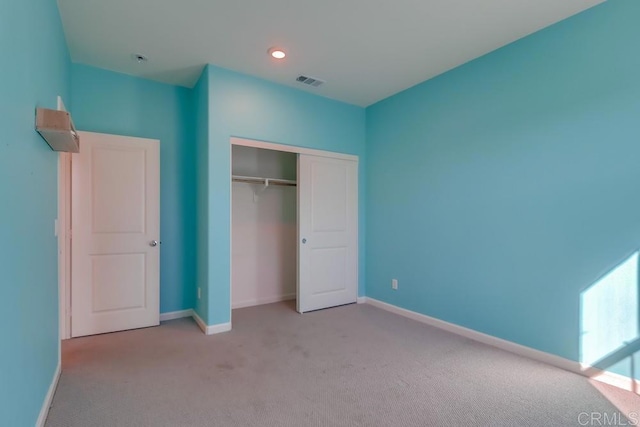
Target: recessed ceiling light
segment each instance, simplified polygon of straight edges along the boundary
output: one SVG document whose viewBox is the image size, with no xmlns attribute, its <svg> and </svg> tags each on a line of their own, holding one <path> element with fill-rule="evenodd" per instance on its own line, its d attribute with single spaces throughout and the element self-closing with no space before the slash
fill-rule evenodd
<svg viewBox="0 0 640 427">
<path fill-rule="evenodd" d="M 148 57 L 145 56 L 145 55 L 137 53 L 133 54 L 132 53 L 132 57 L 138 64 L 143 63 L 148 61 Z"/>
<path fill-rule="evenodd" d="M 275 59 L 280 60 L 284 59 L 286 57 L 286 53 L 280 48 L 273 47 L 268 50 L 268 54 Z"/>
</svg>

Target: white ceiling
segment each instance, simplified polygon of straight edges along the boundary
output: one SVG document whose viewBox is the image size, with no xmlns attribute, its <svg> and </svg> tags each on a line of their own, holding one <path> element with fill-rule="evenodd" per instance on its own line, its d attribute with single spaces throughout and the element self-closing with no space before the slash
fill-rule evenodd
<svg viewBox="0 0 640 427">
<path fill-rule="evenodd" d="M 604 1 L 602 0 L 257 0 L 58 0 L 65 32 L 73 61 L 191 88 L 197 80 L 204 64 L 210 63 L 357 105 L 366 106 Z M 294 81 L 300 73 L 328 81 L 321 88 L 308 88 Z M 267 55 L 267 49 L 273 46 L 281 46 L 289 53 L 285 61 L 277 63 Z M 149 57 L 148 63 L 138 64 L 130 57 L 134 53 L 143 53 Z"/>
</svg>

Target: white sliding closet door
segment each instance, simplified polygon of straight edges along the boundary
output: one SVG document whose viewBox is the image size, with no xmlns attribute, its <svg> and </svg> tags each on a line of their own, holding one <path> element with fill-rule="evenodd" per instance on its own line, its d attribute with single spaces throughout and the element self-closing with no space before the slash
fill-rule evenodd
<svg viewBox="0 0 640 427">
<path fill-rule="evenodd" d="M 298 188 L 299 254 L 298 309 L 300 313 L 357 302 L 358 275 L 358 200 L 357 175 L 358 163 L 354 161 L 300 154 L 298 165 Z"/>
</svg>

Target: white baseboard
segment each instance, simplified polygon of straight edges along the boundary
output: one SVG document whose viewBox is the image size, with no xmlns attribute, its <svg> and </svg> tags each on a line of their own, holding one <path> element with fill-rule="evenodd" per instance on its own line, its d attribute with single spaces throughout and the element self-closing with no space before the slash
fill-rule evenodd
<svg viewBox="0 0 640 427">
<path fill-rule="evenodd" d="M 596 374 L 588 374 L 585 372 L 580 372 L 585 376 L 597 381 L 629 391 L 640 394 L 640 380 L 636 380 L 628 377 L 611 372 L 607 371 L 600 371 Z"/>
<path fill-rule="evenodd" d="M 366 303 L 376 307 L 399 315 L 485 344 L 541 362 L 627 390 L 640 394 L 640 381 L 636 380 L 573 361 L 565 358 L 518 344 L 435 318 L 374 299 L 366 297 Z"/>
<path fill-rule="evenodd" d="M 211 335 L 216 334 L 227 332 L 232 330 L 232 326 L 231 322 L 228 322 L 224 323 L 212 325 L 207 326 L 205 334 L 207 335 Z"/>
<path fill-rule="evenodd" d="M 231 322 L 224 323 L 212 325 L 207 325 L 199 316 L 194 309 L 193 314 L 193 318 L 200 328 L 205 335 L 211 335 L 230 331 L 232 328 Z"/>
<path fill-rule="evenodd" d="M 358 297 L 357 300 L 357 304 L 363 304 L 367 303 L 367 297 Z"/>
<path fill-rule="evenodd" d="M 232 305 L 232 309 L 236 309 L 243 308 L 260 305 L 292 300 L 296 300 L 296 293 L 291 293 L 293 294 L 288 294 L 271 297 L 264 298 L 260 298 L 238 302 Z"/>
<path fill-rule="evenodd" d="M 194 312 L 193 309 L 188 309 L 186 310 L 176 311 L 172 312 L 162 313 L 160 315 L 160 322 L 165 321 L 189 317 L 193 317 Z"/>
<path fill-rule="evenodd" d="M 48 391 L 46 395 L 42 406 L 37 420 L 35 426 L 38 427 L 44 427 L 53 399 L 55 392 L 57 388 L 61 373 L 61 360 L 59 357 L 57 366 L 51 383 Z"/>
</svg>

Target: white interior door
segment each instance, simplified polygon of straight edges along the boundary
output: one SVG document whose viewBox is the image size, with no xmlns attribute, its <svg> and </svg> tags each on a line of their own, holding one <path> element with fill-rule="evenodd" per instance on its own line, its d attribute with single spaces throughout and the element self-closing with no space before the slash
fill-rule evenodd
<svg viewBox="0 0 640 427">
<path fill-rule="evenodd" d="M 73 337 L 159 325 L 159 141 L 111 135 L 81 132 L 81 151 L 72 157 L 72 241 L 71 328 Z"/>
<path fill-rule="evenodd" d="M 300 313 L 357 302 L 358 273 L 358 215 L 357 162 L 353 161 L 300 154 L 299 158 L 298 183 L 299 260 L 298 309 Z"/>
</svg>

